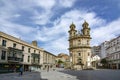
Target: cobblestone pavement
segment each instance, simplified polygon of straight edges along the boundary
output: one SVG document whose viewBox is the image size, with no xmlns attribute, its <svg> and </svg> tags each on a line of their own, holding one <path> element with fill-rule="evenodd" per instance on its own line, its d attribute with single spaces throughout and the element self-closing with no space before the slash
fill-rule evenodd
<svg viewBox="0 0 120 80">
<path fill-rule="evenodd" d="M 4 74 L 0 74 L 0 80 L 44 80 L 46 79 L 41 79 L 40 73 L 38 72 L 23 72 L 25 73 L 21 76 L 20 77 L 19 73 L 12 73 Z"/>
<path fill-rule="evenodd" d="M 25 73 L 21 76 L 19 76 L 19 73 L 12 73 L 4 74 L 0 74 L 0 80 L 79 80 L 75 78 L 77 77 L 75 76 L 74 76 L 60 72 L 58 72 L 62 70 L 58 70 L 58 69 L 54 71 L 52 70 L 51 69 L 48 73 L 46 70 L 41 70 L 37 72 L 23 72 Z"/>
<path fill-rule="evenodd" d="M 81 70 L 77 71 L 71 70 L 64 70 L 59 72 L 61 72 L 75 76 L 77 76 L 75 77 L 79 80 L 120 80 L 120 70 L 112 70 L 108 69 L 104 69 L 102 70 Z"/>
<path fill-rule="evenodd" d="M 23 76 L 19 76 L 19 73 L 12 73 L 4 74 L 0 74 L 0 80 L 120 80 L 120 70 L 78 70 L 80 71 L 70 70 L 56 69 L 55 71 L 51 70 L 48 72 L 46 71 L 48 70 L 40 70 L 37 72 L 24 72 Z"/>
<path fill-rule="evenodd" d="M 41 72 L 41 76 L 43 79 L 54 80 L 80 80 L 75 78 L 77 77 L 72 75 L 71 75 L 59 72 L 60 71 L 62 70 L 55 70 L 57 71 L 52 71 L 46 72 L 48 71 L 43 71 Z"/>
</svg>

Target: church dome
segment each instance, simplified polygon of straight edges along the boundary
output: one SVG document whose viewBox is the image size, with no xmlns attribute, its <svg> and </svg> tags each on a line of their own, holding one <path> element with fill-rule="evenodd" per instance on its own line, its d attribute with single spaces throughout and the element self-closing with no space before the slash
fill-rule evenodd
<svg viewBox="0 0 120 80">
<path fill-rule="evenodd" d="M 82 25 L 84 28 L 88 28 L 89 24 L 85 21 Z"/>
<path fill-rule="evenodd" d="M 76 27 L 74 23 L 73 22 L 70 26 L 71 29 L 75 29 L 75 27 Z"/>
</svg>

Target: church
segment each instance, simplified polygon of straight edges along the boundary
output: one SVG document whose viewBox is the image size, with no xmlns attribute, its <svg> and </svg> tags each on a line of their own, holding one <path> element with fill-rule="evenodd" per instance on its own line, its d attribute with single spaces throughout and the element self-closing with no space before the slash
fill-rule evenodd
<svg viewBox="0 0 120 80">
<path fill-rule="evenodd" d="M 78 70 L 83 69 L 85 69 L 90 68 L 91 64 L 90 63 L 91 50 L 90 41 L 91 40 L 90 31 L 89 25 L 86 21 L 82 24 L 82 28 L 80 32 L 79 29 L 77 32 L 76 27 L 74 23 L 73 22 L 70 26 L 70 30 L 68 31 L 69 35 L 69 40 L 68 38 L 69 44 L 69 51 L 71 64 L 71 68 L 76 69 L 80 69 Z"/>
</svg>

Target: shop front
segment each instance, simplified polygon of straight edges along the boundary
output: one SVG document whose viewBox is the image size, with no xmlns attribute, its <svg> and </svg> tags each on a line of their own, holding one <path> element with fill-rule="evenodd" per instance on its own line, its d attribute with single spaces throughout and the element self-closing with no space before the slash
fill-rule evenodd
<svg viewBox="0 0 120 80">
<path fill-rule="evenodd" d="M 20 67 L 22 66 L 22 64 L 14 63 L 0 63 L 0 73 L 5 73 L 14 72 L 18 72 Z"/>
</svg>

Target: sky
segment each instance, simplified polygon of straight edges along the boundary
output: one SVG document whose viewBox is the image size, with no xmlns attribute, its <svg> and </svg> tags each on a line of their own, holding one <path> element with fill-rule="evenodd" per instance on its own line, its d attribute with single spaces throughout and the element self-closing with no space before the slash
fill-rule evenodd
<svg viewBox="0 0 120 80">
<path fill-rule="evenodd" d="M 105 41 L 108 41 L 120 35 L 120 0 L 0 0 L 0 31 L 4 32 L 11 35 L 30 43 L 34 40 L 38 41 L 38 46 L 56 55 L 60 53 L 64 53 L 69 54 L 68 47 L 69 49 L 69 44 L 68 39 L 69 35 L 68 33 L 69 27 L 72 23 L 73 22 L 76 26 L 77 31 L 81 30 L 83 24 L 85 20 L 89 23 L 89 27 L 91 28 L 91 38 L 92 36 L 91 42 L 91 46 L 96 46 L 100 44 Z"/>
</svg>

